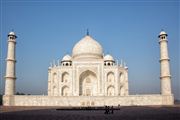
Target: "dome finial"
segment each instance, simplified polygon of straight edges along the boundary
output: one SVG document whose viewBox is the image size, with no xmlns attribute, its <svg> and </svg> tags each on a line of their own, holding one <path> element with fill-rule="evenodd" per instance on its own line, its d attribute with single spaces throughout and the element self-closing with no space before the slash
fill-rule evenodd
<svg viewBox="0 0 180 120">
<path fill-rule="evenodd" d="M 87 31 L 86 35 L 89 36 L 89 29 L 87 29 Z"/>
</svg>

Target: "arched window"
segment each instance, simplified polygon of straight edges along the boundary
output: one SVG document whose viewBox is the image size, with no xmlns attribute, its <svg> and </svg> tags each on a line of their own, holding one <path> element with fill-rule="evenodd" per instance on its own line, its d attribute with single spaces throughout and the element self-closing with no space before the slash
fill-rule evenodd
<svg viewBox="0 0 180 120">
<path fill-rule="evenodd" d="M 66 72 L 65 71 L 62 75 L 62 79 L 61 82 L 68 82 L 69 78 L 69 74 Z"/>
<path fill-rule="evenodd" d="M 53 76 L 52 83 L 56 83 L 57 81 L 57 74 L 55 73 L 53 73 Z"/>
<path fill-rule="evenodd" d="M 115 79 L 114 74 L 113 72 L 109 72 L 107 75 L 107 82 L 114 82 L 114 77 Z"/>
<path fill-rule="evenodd" d="M 56 85 L 53 85 L 52 91 L 52 95 L 55 96 L 59 95 L 58 94 L 58 90 Z"/>
<path fill-rule="evenodd" d="M 119 75 L 119 95 L 121 95 L 121 97 L 124 93 L 124 88 L 125 90 L 124 85 L 124 80 L 125 82 L 124 78 L 125 80 L 124 75 L 124 73 L 122 71 Z"/>
<path fill-rule="evenodd" d="M 96 96 L 97 94 L 97 78 L 95 73 L 89 70 L 85 70 L 87 71 L 82 72 L 79 77 L 79 95 L 82 96 Z"/>
<path fill-rule="evenodd" d="M 119 75 L 119 79 L 120 83 L 123 83 L 124 79 L 124 73 L 121 72 Z"/>
<path fill-rule="evenodd" d="M 64 96 L 69 96 L 69 87 L 67 86 L 63 86 L 62 88 L 61 95 Z"/>
<path fill-rule="evenodd" d="M 108 87 L 107 90 L 107 96 L 114 96 L 115 95 L 115 91 L 114 86 L 112 86 L 112 85 Z"/>
</svg>

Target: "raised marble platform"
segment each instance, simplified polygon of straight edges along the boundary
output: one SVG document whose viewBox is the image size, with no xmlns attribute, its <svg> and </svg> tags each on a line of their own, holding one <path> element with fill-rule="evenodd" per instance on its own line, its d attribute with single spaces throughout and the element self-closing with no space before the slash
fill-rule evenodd
<svg viewBox="0 0 180 120">
<path fill-rule="evenodd" d="M 60 106 L 65 107 L 70 106 L 68 107 L 77 106 L 106 106 L 104 105 L 113 106 L 119 106 L 117 105 L 124 106 L 135 106 L 154 105 L 173 105 L 174 103 L 174 99 L 173 95 L 165 95 L 155 94 L 153 95 L 139 95 L 119 96 L 113 96 L 109 97 L 105 96 L 69 96 L 65 97 L 57 96 L 52 96 L 32 95 L 23 95 L 3 96 L 3 105 L 6 106 Z"/>
</svg>

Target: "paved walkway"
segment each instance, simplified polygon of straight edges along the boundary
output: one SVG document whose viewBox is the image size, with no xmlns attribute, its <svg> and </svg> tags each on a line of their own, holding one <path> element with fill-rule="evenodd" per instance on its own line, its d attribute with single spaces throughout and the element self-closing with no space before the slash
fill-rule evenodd
<svg viewBox="0 0 180 120">
<path fill-rule="evenodd" d="M 154 107 L 150 106 L 152 107 L 123 107 L 122 106 L 120 110 L 114 110 L 114 114 L 104 114 L 105 110 L 71 110 L 57 110 L 57 108 L 32 107 L 26 108 L 28 107 L 1 107 L 0 110 L 1 110 L 0 117 L 1 120 L 180 120 L 180 106 L 166 107 Z"/>
</svg>

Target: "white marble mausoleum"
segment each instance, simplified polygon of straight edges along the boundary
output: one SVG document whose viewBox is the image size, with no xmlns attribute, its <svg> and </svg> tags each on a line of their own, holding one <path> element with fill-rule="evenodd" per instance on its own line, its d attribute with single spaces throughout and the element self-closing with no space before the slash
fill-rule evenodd
<svg viewBox="0 0 180 120">
<path fill-rule="evenodd" d="M 15 95 L 15 83 L 16 79 L 15 64 L 16 62 L 15 53 L 16 40 L 17 36 L 13 31 L 8 34 L 8 44 L 7 61 L 5 81 L 5 93 L 3 97 L 3 105 L 6 106 L 61 106 L 65 107 L 80 106 L 98 106 L 111 105 L 116 106 L 121 105 L 121 106 L 144 105 L 174 105 L 174 99 L 173 95 L 171 91 L 171 80 L 169 62 L 167 42 L 167 32 L 161 31 L 159 35 L 160 55 L 160 72 L 161 90 L 160 94 L 136 95 L 129 95 L 128 82 L 128 67 L 121 62 L 119 63 L 109 54 L 104 54 L 102 46 L 93 38 L 88 33 L 78 42 L 74 46 L 72 50 L 72 54 L 66 55 L 56 64 L 51 65 L 48 69 L 48 95 Z"/>
<path fill-rule="evenodd" d="M 94 40 L 91 36 L 87 35 L 81 39 L 74 47 L 72 51 L 72 55 L 66 55 L 62 58 L 61 63 L 60 65 L 54 65 L 51 67 L 49 67 L 48 90 L 48 96 L 127 96 L 128 94 L 128 70 L 126 66 L 124 66 L 116 64 L 114 58 L 110 55 L 104 55 L 102 46 L 95 40 Z"/>
</svg>

